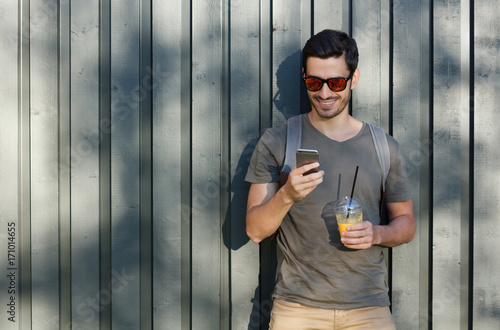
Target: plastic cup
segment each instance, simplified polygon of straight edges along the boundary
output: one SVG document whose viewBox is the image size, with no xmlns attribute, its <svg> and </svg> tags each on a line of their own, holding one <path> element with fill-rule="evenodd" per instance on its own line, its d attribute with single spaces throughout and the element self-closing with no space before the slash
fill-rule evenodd
<svg viewBox="0 0 500 330">
<path fill-rule="evenodd" d="M 363 209 L 360 202 L 355 198 L 350 199 L 350 198 L 346 196 L 336 204 L 335 211 L 339 231 L 342 238 L 342 232 L 346 231 L 349 226 L 363 221 Z"/>
</svg>

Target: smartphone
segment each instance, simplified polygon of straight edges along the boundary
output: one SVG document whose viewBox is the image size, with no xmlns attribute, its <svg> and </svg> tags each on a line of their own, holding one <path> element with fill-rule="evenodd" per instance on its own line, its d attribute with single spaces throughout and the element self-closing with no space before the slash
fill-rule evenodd
<svg viewBox="0 0 500 330">
<path fill-rule="evenodd" d="M 297 167 L 300 167 L 304 165 L 316 162 L 319 162 L 319 154 L 317 150 L 311 149 L 297 149 L 296 154 L 296 163 Z M 303 174 L 306 175 L 316 172 L 318 172 L 318 168 L 314 168 Z"/>
</svg>

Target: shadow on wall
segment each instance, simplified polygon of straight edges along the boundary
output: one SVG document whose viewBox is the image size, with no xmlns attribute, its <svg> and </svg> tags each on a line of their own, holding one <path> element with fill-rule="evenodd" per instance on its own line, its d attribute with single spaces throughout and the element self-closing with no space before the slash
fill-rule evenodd
<svg viewBox="0 0 500 330">
<path fill-rule="evenodd" d="M 300 49 L 290 55 L 280 64 L 276 73 L 276 83 L 277 89 L 273 97 L 274 108 L 283 114 L 284 118 L 287 119 L 301 113 L 305 113 L 310 111 L 310 105 L 306 89 L 302 81 L 302 59 Z"/>
<path fill-rule="evenodd" d="M 238 250 L 250 241 L 246 233 L 246 210 L 248 194 L 250 183 L 244 181 L 253 152 L 259 139 L 252 139 L 245 147 L 238 162 L 231 184 L 231 190 L 233 194 L 230 212 L 226 212 L 226 218 L 223 225 L 223 237 L 225 246 L 232 250 Z M 307 93 L 301 79 L 301 51 L 299 50 L 290 55 L 280 64 L 276 74 L 276 89 L 269 110 L 274 109 L 278 111 L 269 114 L 269 116 L 283 115 L 282 122 L 295 115 L 309 111 L 309 103 Z M 260 244 L 260 257 L 259 284 L 252 299 L 253 307 L 249 317 L 248 329 L 254 330 L 259 329 L 268 329 L 269 319 L 272 306 L 272 290 L 274 286 L 274 280 L 276 264 L 275 242 L 267 239 Z M 274 123 L 279 122 L 280 118 L 272 118 Z M 262 134 L 266 128 L 261 128 Z"/>
<path fill-rule="evenodd" d="M 226 218 L 223 225 L 224 239 L 225 246 L 233 250 L 237 250 L 248 243 L 249 239 L 245 230 L 245 223 L 246 205 L 250 184 L 245 182 L 245 178 L 253 152 L 259 139 L 252 139 L 246 146 L 242 153 L 237 165 L 236 170 L 231 183 L 231 188 L 233 195 L 231 202 L 231 211 Z M 287 119 L 298 114 L 307 112 L 309 104 L 306 90 L 301 81 L 300 69 L 301 51 L 296 51 L 285 59 L 280 65 L 276 74 L 276 80 L 277 90 L 274 94 L 273 101 L 274 107 Z M 262 134 L 266 128 L 261 128 Z M 304 107 L 301 102 L 307 103 Z"/>
</svg>

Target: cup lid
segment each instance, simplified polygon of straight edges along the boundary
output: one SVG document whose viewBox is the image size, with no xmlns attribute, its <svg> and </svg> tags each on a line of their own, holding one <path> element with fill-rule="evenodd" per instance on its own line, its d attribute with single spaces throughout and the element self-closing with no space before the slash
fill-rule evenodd
<svg viewBox="0 0 500 330">
<path fill-rule="evenodd" d="M 338 201 L 335 208 L 336 212 L 341 212 L 345 213 L 354 211 L 358 211 L 363 208 L 362 207 L 360 201 L 356 198 L 352 198 L 352 199 L 347 196 L 344 197 Z"/>
</svg>

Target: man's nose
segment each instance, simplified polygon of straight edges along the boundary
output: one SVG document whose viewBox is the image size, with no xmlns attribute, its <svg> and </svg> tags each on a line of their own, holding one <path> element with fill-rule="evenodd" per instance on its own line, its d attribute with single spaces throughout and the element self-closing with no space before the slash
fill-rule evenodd
<svg viewBox="0 0 500 330">
<path fill-rule="evenodd" d="M 324 83 L 319 92 L 319 95 L 320 97 L 325 99 L 331 96 L 332 92 L 329 87 L 327 83 Z"/>
</svg>

